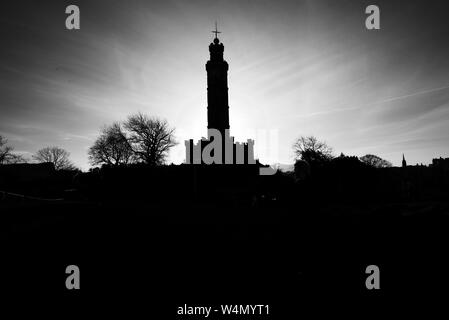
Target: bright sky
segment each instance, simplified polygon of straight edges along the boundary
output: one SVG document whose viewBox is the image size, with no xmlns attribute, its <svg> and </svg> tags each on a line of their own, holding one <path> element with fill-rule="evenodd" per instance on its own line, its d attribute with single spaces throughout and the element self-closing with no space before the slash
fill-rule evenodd
<svg viewBox="0 0 449 320">
<path fill-rule="evenodd" d="M 209 57 L 208 46 L 214 37 L 211 32 L 217 19 L 225 49 L 224 56 L 229 64 L 229 96 L 231 132 L 239 142 L 254 137 L 258 156 L 262 162 L 293 163 L 292 143 L 299 135 L 314 135 L 334 148 L 335 154 L 360 155 L 375 153 L 399 166 L 404 152 L 409 163 L 429 163 L 433 157 L 449 156 L 449 26 L 443 1 L 377 1 L 381 11 L 381 30 L 368 31 L 365 27 L 367 1 L 210 1 L 97 1 L 19 1 L 0 12 L 0 32 L 2 43 L 0 54 L 0 134 L 6 137 L 18 152 L 28 155 L 47 145 L 57 145 L 69 150 L 73 161 L 83 169 L 89 168 L 87 151 L 102 127 L 138 111 L 166 119 L 175 129 L 179 145 L 171 151 L 170 162 L 181 163 L 184 159 L 184 139 L 206 136 L 206 75 L 205 64 Z M 65 6 L 76 3 L 81 9 L 81 29 L 73 32 L 65 29 Z"/>
</svg>

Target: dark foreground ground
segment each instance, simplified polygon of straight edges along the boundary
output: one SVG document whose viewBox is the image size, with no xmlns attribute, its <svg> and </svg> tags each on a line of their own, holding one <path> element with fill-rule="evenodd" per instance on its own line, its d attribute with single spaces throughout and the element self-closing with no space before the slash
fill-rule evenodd
<svg viewBox="0 0 449 320">
<path fill-rule="evenodd" d="M 438 307 L 446 308 L 449 279 L 448 247 L 449 207 L 447 203 L 394 204 L 379 206 L 322 205 L 299 207 L 295 209 L 279 208 L 263 209 L 233 208 L 219 209 L 208 206 L 184 207 L 175 200 L 162 206 L 121 204 L 109 205 L 75 202 L 6 204 L 0 207 L 2 253 L 0 286 L 4 304 L 7 300 L 17 300 L 26 311 L 30 302 L 39 302 L 40 308 L 51 310 L 62 309 L 60 319 L 66 313 L 113 315 L 122 310 L 132 320 L 134 312 L 151 319 L 201 319 L 205 317 L 181 317 L 176 314 L 177 306 L 211 306 L 217 308 L 222 304 L 270 304 L 270 316 L 210 316 L 209 319 L 301 319 L 304 314 L 335 316 L 341 313 L 363 319 L 368 315 L 402 315 L 431 301 L 433 310 Z M 78 265 L 81 272 L 81 288 L 78 292 L 65 289 L 65 267 L 72 264 Z M 365 286 L 365 268 L 372 263 L 380 267 L 380 290 L 367 290 Z"/>
</svg>

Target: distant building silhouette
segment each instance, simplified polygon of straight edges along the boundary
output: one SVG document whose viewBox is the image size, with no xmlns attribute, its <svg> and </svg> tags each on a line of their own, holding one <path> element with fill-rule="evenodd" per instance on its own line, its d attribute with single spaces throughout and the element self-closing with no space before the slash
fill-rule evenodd
<svg viewBox="0 0 449 320">
<path fill-rule="evenodd" d="M 229 65 L 223 58 L 224 47 L 216 35 L 220 33 L 217 29 L 212 32 L 216 34 L 212 43 L 209 45 L 210 59 L 206 64 L 207 78 L 207 98 L 208 104 L 207 108 L 208 132 L 208 137 L 200 140 L 195 144 L 193 139 L 185 141 L 186 149 L 186 164 L 201 164 L 205 162 L 201 157 L 203 151 L 206 146 L 214 142 L 215 136 L 212 137 L 214 131 L 221 135 L 221 140 L 220 144 L 221 150 L 221 164 L 255 164 L 254 155 L 254 140 L 248 139 L 246 143 L 235 143 L 233 138 L 229 133 L 230 126 L 229 121 L 228 88 L 228 82 L 227 78 Z"/>
<path fill-rule="evenodd" d="M 405 155 L 403 153 L 402 166 L 403 168 L 407 167 L 407 163 L 405 159 Z"/>
<path fill-rule="evenodd" d="M 432 159 L 432 163 L 431 166 L 437 168 L 443 168 L 447 170 L 449 169 L 449 158 L 445 158 L 439 157 L 441 158 L 436 158 Z"/>
</svg>

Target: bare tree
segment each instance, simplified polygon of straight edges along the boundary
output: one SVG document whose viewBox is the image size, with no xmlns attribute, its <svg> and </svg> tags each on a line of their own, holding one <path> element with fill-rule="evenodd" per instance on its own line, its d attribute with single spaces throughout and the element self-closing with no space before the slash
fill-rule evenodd
<svg viewBox="0 0 449 320">
<path fill-rule="evenodd" d="M 124 124 L 125 129 L 129 131 L 129 136 L 128 140 L 137 159 L 142 162 L 151 165 L 160 165 L 165 163 L 169 150 L 177 144 L 174 137 L 174 129 L 170 128 L 166 120 L 162 120 L 157 118 L 151 118 L 141 113 L 130 116 Z"/>
<path fill-rule="evenodd" d="M 25 157 L 21 155 L 16 153 L 12 153 L 8 158 L 5 163 L 8 164 L 13 164 L 26 163 L 28 162 L 26 158 Z"/>
<path fill-rule="evenodd" d="M 316 137 L 312 136 L 305 137 L 301 135 L 296 141 L 293 146 L 294 151 L 297 158 L 306 161 L 310 164 L 315 163 L 320 163 L 328 161 L 333 158 L 333 152 L 332 148 L 328 146 L 325 142 L 319 141 Z"/>
<path fill-rule="evenodd" d="M 0 164 L 2 164 L 7 163 L 12 153 L 13 148 L 12 147 L 7 145 L 7 139 L 6 139 L 1 136 L 0 137 Z"/>
<path fill-rule="evenodd" d="M 92 165 L 98 165 L 105 164 L 114 166 L 125 165 L 129 163 L 133 158 L 133 151 L 125 133 L 122 129 L 121 123 L 116 122 L 109 126 L 104 127 L 100 135 L 89 149 L 88 153 L 90 161 Z"/>
<path fill-rule="evenodd" d="M 361 162 L 365 163 L 367 165 L 376 168 L 383 168 L 390 167 L 393 165 L 388 161 L 383 159 L 378 156 L 370 154 L 368 154 L 359 158 Z"/>
<path fill-rule="evenodd" d="M 75 170 L 76 168 L 73 163 L 69 159 L 70 153 L 63 149 L 59 147 L 54 146 L 52 147 L 46 147 L 41 149 L 37 151 L 35 155 L 33 155 L 33 159 L 39 162 L 48 162 L 53 163 L 56 170 Z"/>
<path fill-rule="evenodd" d="M 6 139 L 1 136 L 0 137 L 0 164 L 9 164 L 20 163 L 24 163 L 26 162 L 25 158 L 21 155 L 19 154 L 13 153 L 13 147 L 7 145 L 7 139 Z"/>
</svg>

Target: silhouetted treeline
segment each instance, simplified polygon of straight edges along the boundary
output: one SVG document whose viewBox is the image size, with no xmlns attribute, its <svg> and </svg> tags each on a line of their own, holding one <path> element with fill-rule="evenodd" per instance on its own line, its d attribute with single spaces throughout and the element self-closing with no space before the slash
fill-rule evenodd
<svg viewBox="0 0 449 320">
<path fill-rule="evenodd" d="M 291 213 L 301 213 L 303 208 L 312 209 L 316 206 L 323 206 L 331 204 L 360 205 L 403 203 L 422 201 L 439 202 L 449 200 L 449 159 L 434 159 L 431 166 L 407 166 L 404 159 L 402 167 L 392 167 L 389 162 L 373 154 L 360 157 L 341 155 L 337 157 L 332 154 L 332 149 L 314 137 L 302 137 L 293 145 L 298 158 L 292 172 L 278 172 L 273 175 L 261 176 L 259 172 L 260 164 L 250 165 L 163 165 L 164 155 L 157 161 L 134 163 L 130 161 L 123 163 L 109 162 L 86 173 L 75 170 L 63 170 L 64 166 L 56 170 L 54 161 L 40 164 L 13 164 L 0 166 L 0 191 L 51 198 L 62 198 L 73 201 L 90 201 L 102 204 L 121 204 L 125 206 L 146 205 L 168 206 L 178 208 L 183 212 L 183 208 L 195 206 L 271 208 L 289 208 Z M 138 119 L 146 129 L 154 124 L 160 129 L 159 123 L 166 129 L 166 124 L 143 116 Z M 117 124 L 112 132 L 105 132 L 115 138 L 107 142 L 113 144 L 117 141 L 128 144 L 127 139 L 117 139 L 120 129 Z M 122 148 L 109 149 L 110 155 L 123 157 Z M 62 163 L 69 163 L 68 153 L 61 149 L 61 155 Z M 165 134 L 172 135 L 173 131 L 162 129 Z M 133 152 L 124 156 L 135 156 Z M 172 144 L 169 140 L 166 148 Z M 54 149 L 48 149 L 49 154 Z"/>
<path fill-rule="evenodd" d="M 446 201 L 449 197 L 449 171 L 448 160 L 429 166 L 418 166 L 375 168 L 362 162 L 356 157 L 348 157 L 343 155 L 325 162 L 306 164 L 301 160 L 298 161 L 294 172 L 279 172 L 270 176 L 259 176 L 259 165 L 184 165 L 151 166 L 140 164 L 119 167 L 105 166 L 83 173 L 76 171 L 63 170 L 57 171 L 51 163 L 39 164 L 20 164 L 0 166 L 0 190 L 28 195 L 56 198 L 62 197 L 73 200 L 81 200 L 85 199 L 102 203 L 120 203 L 132 205 L 153 204 L 179 207 L 200 205 L 204 204 L 223 207 L 243 206 L 252 207 L 290 207 L 295 212 L 301 212 L 301 207 L 328 204 L 341 203 L 346 205 L 412 202 L 417 201 Z M 68 191 L 76 189 L 76 193 Z"/>
<path fill-rule="evenodd" d="M 376 168 L 361 161 L 356 157 L 348 157 L 343 155 L 324 163 L 310 165 L 310 175 L 298 181 L 303 192 L 317 201 L 330 203 L 334 202 L 355 203 L 386 203 L 434 200 L 442 201 L 448 199 L 449 181 L 448 162 L 440 166 L 416 166 Z M 298 169 L 295 176 L 304 176 L 302 170 Z"/>
</svg>

